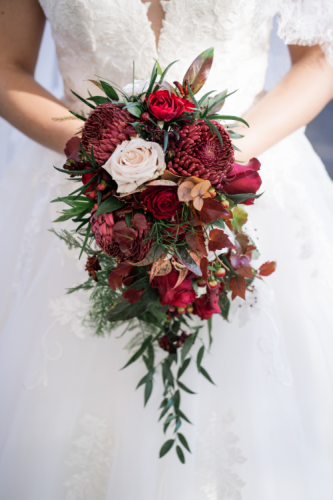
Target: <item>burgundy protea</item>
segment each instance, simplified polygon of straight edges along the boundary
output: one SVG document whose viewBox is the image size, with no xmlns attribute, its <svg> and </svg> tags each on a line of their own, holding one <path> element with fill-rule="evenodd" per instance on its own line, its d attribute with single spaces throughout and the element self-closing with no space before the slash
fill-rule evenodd
<svg viewBox="0 0 333 500">
<path fill-rule="evenodd" d="M 104 165 L 118 145 L 136 135 L 136 131 L 128 122 L 133 122 L 138 120 L 126 110 L 112 103 L 104 103 L 97 106 L 86 121 L 82 131 L 82 138 L 81 143 L 86 152 L 90 155 L 92 146 L 96 162 L 99 166 Z"/>
<path fill-rule="evenodd" d="M 100 215 L 96 218 L 93 210 L 91 220 L 91 229 L 94 235 L 97 244 L 108 256 L 116 258 L 120 262 L 126 260 L 132 262 L 139 262 L 145 258 L 151 250 L 154 241 L 146 238 L 149 236 L 151 223 L 146 229 L 130 228 L 128 227 L 124 219 L 110 213 Z"/>
<path fill-rule="evenodd" d="M 204 120 L 200 120 L 190 125 L 186 125 L 180 129 L 180 139 L 177 141 L 170 141 L 170 148 L 168 152 L 172 155 L 167 165 L 168 170 L 177 175 L 184 176 L 195 176 L 205 180 L 209 180 L 217 189 L 221 189 L 223 181 L 233 168 L 234 158 L 234 152 L 230 137 L 228 133 L 221 124 L 214 121 L 213 123 L 218 130 L 223 140 L 223 146 L 221 146 L 219 139 L 216 134 L 212 134 L 211 130 Z"/>
</svg>

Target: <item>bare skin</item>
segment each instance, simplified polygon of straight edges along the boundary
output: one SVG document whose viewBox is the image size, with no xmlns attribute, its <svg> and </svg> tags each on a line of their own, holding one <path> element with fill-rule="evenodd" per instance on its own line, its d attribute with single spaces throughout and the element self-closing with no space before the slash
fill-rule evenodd
<svg viewBox="0 0 333 500">
<path fill-rule="evenodd" d="M 34 72 L 45 22 L 44 14 L 37 0 L 0 0 L 0 78 L 0 115 L 25 134 L 41 144 L 58 152 L 62 152 L 68 139 L 73 136 L 82 123 L 77 121 L 56 122 L 51 118 L 69 115 L 68 111 L 62 103 L 49 93 L 34 80 Z M 333 69 L 327 62 L 319 46 L 311 47 L 289 46 L 292 63 L 292 68 L 276 87 L 246 113 L 244 117 L 250 124 L 250 129 L 238 129 L 245 137 L 236 143 L 243 153 L 237 153 L 237 159 L 243 161 L 260 154 L 300 127 L 311 121 L 333 97 Z M 158 43 L 164 13 L 158 0 L 152 0 L 148 15 Z"/>
</svg>

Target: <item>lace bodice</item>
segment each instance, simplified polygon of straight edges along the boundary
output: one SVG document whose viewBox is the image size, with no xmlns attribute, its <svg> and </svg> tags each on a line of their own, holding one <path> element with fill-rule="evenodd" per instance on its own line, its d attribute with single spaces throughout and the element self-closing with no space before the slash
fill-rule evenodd
<svg viewBox="0 0 333 500">
<path fill-rule="evenodd" d="M 199 53 L 212 45 L 215 49 L 215 58 L 208 84 L 210 89 L 222 90 L 227 87 L 229 91 L 239 89 L 236 95 L 231 97 L 225 106 L 235 114 L 240 114 L 249 108 L 258 94 L 263 90 L 272 18 L 275 13 L 280 12 L 280 36 L 288 43 L 312 44 L 321 43 L 328 56 L 333 59 L 333 8 L 329 0 L 161 0 L 165 15 L 158 47 L 147 13 L 150 4 L 135 0 L 39 0 L 51 25 L 56 44 L 60 70 L 64 79 L 65 101 L 72 109 L 80 110 L 84 106 L 70 93 L 71 89 L 85 96 L 88 88 L 96 90 L 88 80 L 98 74 L 123 86 L 132 81 L 132 65 L 135 61 L 136 78 L 143 79 L 149 76 L 156 58 L 163 68 L 176 59 L 180 61 L 169 70 L 168 81 L 181 80 L 188 66 Z"/>
</svg>

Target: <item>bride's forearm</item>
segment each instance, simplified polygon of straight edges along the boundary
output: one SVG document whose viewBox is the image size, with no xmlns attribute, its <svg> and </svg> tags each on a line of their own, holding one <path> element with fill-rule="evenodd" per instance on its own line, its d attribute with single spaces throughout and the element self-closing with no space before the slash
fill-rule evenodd
<svg viewBox="0 0 333 500">
<path fill-rule="evenodd" d="M 333 68 L 327 62 L 319 46 L 313 47 L 302 47 L 292 46 L 290 50 L 292 65 L 291 69 L 278 85 L 268 93 L 243 116 L 251 128 L 237 127 L 236 131 L 246 137 L 236 140 L 235 144 L 242 152 L 236 152 L 236 160 L 247 161 L 251 158 L 259 155 L 303 125 L 309 123 L 324 107 L 333 98 Z"/>
<path fill-rule="evenodd" d="M 43 145 L 58 152 L 63 152 L 67 140 L 75 134 L 81 125 L 80 120 L 57 121 L 52 119 L 68 116 L 71 116 L 65 106 L 36 82 L 30 74 L 15 67 L 1 68 L 0 75 L 0 115 L 18 129 L 31 138 Z"/>
<path fill-rule="evenodd" d="M 38 0 L 1 0 L 0 31 L 0 82 L 0 116 L 27 135 L 38 142 L 58 152 L 62 152 L 68 139 L 73 136 L 82 123 L 80 120 L 60 122 L 53 121 L 52 118 L 70 115 L 64 105 L 42 87 L 33 78 L 45 23 L 45 17 Z"/>
</svg>

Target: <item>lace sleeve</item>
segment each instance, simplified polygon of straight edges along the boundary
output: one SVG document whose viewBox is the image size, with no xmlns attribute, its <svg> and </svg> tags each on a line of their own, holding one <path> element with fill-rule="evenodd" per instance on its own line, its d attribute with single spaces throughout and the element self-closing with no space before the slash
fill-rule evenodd
<svg viewBox="0 0 333 500">
<path fill-rule="evenodd" d="M 326 56 L 328 62 L 333 66 L 333 0 L 278 0 L 277 11 L 279 15 L 279 19 L 278 36 L 287 44 L 292 44 L 313 46 L 319 44 Z"/>
</svg>

